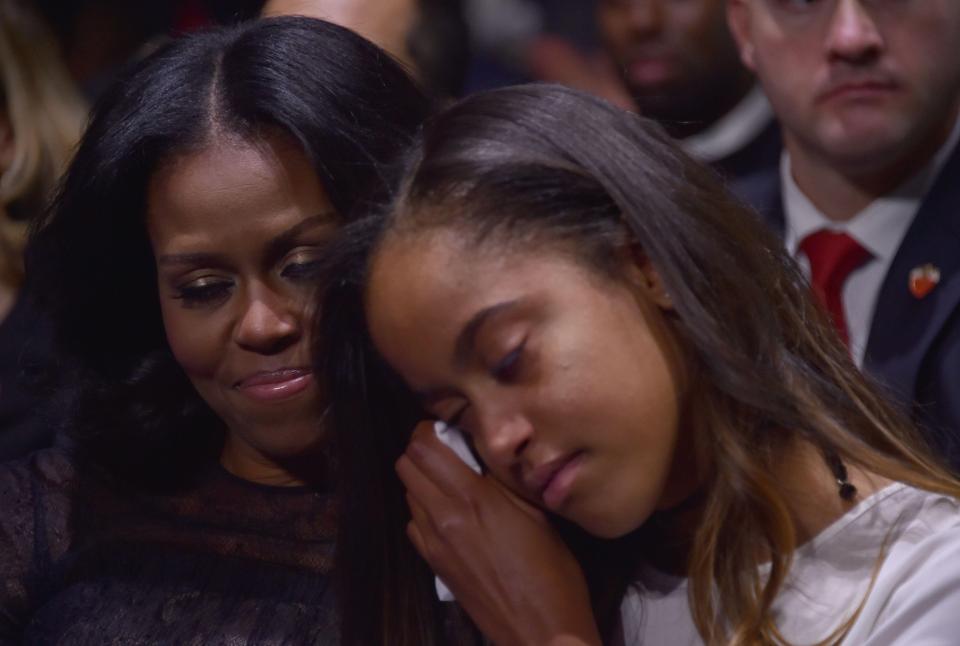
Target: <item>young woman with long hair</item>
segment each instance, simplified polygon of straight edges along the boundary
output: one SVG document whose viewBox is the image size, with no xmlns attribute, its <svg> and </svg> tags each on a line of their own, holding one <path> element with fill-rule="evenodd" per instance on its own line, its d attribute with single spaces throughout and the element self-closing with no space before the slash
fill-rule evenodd
<svg viewBox="0 0 960 646">
<path fill-rule="evenodd" d="M 947 644 L 960 628 L 955 606 L 960 600 L 960 485 L 928 452 L 912 426 L 857 369 L 776 238 L 727 192 L 715 175 L 686 157 L 653 123 L 570 89 L 528 85 L 469 97 L 431 120 L 409 159 L 386 216 L 356 224 L 348 233 L 321 323 L 328 347 L 323 356 L 342 402 L 420 409 L 420 415 L 462 429 L 485 470 L 477 475 L 437 438 L 450 430 L 425 421 L 412 433 L 400 426 L 412 413 L 343 428 L 341 442 L 355 446 L 354 461 L 371 454 L 364 441 L 390 447 L 376 456 L 384 472 L 393 458 L 409 505 L 408 523 L 391 540 L 407 536 L 489 638 L 503 644 L 795 644 Z"/>
</svg>

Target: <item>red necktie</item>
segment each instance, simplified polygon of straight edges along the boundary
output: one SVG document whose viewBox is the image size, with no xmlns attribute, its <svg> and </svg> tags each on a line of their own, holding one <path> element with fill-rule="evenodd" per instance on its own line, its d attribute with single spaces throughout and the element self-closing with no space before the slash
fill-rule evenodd
<svg viewBox="0 0 960 646">
<path fill-rule="evenodd" d="M 849 275 L 870 257 L 870 253 L 853 238 L 846 233 L 827 230 L 820 230 L 805 237 L 799 246 L 808 259 L 810 264 L 812 289 L 831 317 L 844 343 L 849 345 L 849 338 L 842 300 L 842 290 L 845 282 Z"/>
</svg>

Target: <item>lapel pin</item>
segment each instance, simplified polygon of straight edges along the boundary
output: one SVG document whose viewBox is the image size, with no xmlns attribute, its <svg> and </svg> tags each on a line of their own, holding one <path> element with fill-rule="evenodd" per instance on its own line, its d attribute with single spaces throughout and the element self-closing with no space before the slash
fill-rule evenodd
<svg viewBox="0 0 960 646">
<path fill-rule="evenodd" d="M 912 295 L 917 299 L 921 299 L 928 295 L 940 281 L 940 270 L 935 266 L 931 264 L 926 264 L 912 269 L 909 275 L 909 289 Z"/>
</svg>

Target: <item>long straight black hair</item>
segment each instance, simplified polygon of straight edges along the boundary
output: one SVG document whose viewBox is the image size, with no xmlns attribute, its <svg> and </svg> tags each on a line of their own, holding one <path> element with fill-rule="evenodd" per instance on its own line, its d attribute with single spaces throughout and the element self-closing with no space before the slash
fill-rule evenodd
<svg viewBox="0 0 960 646">
<path fill-rule="evenodd" d="M 204 146 L 213 131 L 251 141 L 278 132 L 297 143 L 312 165 L 342 224 L 353 221 L 386 191 L 389 162 L 407 147 L 432 105 L 391 56 L 347 29 L 303 16 L 260 20 L 176 39 L 132 66 L 102 97 L 52 209 L 35 225 L 27 254 L 28 272 L 54 321 L 60 354 L 74 370 L 61 376 L 66 387 L 77 391 L 69 427 L 80 461 L 132 486 L 177 490 L 216 458 L 222 445 L 222 424 L 191 386 L 168 348 L 159 311 L 154 263 L 144 220 L 149 179 L 167 159 Z M 379 589 L 379 580 L 364 577 L 366 555 L 341 538 L 335 568 L 342 591 L 338 595 L 346 633 L 370 634 L 368 608 L 354 602 L 356 590 Z M 340 515 L 380 516 L 380 508 L 356 506 L 349 490 Z"/>
</svg>

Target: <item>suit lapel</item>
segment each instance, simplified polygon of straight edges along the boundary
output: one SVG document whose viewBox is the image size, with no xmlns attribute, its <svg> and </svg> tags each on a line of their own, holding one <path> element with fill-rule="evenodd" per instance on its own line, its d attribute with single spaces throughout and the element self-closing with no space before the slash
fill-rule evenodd
<svg viewBox="0 0 960 646">
<path fill-rule="evenodd" d="M 728 188 L 746 204 L 753 208 L 767 226 L 782 238 L 785 234 L 785 218 L 783 209 L 779 167 L 775 166 L 763 171 L 731 181 Z"/>
<path fill-rule="evenodd" d="M 938 178 L 924 200 L 893 261 L 879 292 L 864 361 L 864 368 L 889 386 L 909 397 L 915 392 L 920 367 L 930 347 L 960 302 L 960 149 L 957 149 L 942 170 Z M 909 277 L 912 269 L 931 263 L 941 271 L 940 283 L 925 297 L 917 298 L 909 290 Z"/>
</svg>

